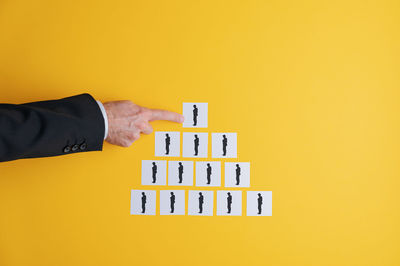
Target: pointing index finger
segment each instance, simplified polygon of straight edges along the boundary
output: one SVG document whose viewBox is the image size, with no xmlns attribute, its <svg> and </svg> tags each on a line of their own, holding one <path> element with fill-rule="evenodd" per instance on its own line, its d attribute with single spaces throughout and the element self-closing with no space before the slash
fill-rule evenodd
<svg viewBox="0 0 400 266">
<path fill-rule="evenodd" d="M 149 109 L 150 111 L 150 121 L 159 120 L 164 120 L 173 122 L 182 123 L 184 120 L 184 116 L 178 113 L 165 110 L 157 109 Z"/>
</svg>

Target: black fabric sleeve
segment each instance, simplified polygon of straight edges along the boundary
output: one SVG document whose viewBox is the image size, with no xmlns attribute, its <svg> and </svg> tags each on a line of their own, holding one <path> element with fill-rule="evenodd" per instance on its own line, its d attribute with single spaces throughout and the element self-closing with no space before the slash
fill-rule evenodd
<svg viewBox="0 0 400 266">
<path fill-rule="evenodd" d="M 80 152 L 102 150 L 105 128 L 104 118 L 100 109 L 94 98 L 87 93 L 56 100 L 43 101 L 21 104 L 0 104 L 0 161 L 7 161 L 25 158 L 45 157 Z"/>
</svg>

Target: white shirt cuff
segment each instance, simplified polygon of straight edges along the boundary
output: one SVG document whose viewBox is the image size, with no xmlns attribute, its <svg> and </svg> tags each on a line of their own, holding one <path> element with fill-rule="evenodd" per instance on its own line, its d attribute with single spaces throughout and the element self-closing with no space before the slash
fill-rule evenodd
<svg viewBox="0 0 400 266">
<path fill-rule="evenodd" d="M 106 139 L 108 134 L 108 119 L 107 114 L 103 105 L 100 101 L 96 100 L 97 104 L 98 104 L 103 116 L 104 120 L 105 128 L 104 139 Z"/>
</svg>

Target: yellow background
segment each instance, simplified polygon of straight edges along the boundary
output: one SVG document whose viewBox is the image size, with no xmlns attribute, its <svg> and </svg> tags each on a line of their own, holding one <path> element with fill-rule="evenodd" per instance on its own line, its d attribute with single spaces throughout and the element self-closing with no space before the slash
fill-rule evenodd
<svg viewBox="0 0 400 266">
<path fill-rule="evenodd" d="M 33 265 L 43 266 L 68 265 L 377 265 L 400 265 L 399 245 L 400 231 L 400 141 L 399 97 L 400 93 L 400 1 L 204 1 L 50 1 L 0 0 L 0 102 L 18 103 L 59 98 L 86 92 L 103 101 L 129 99 L 140 105 L 181 111 L 183 101 L 209 102 L 209 127 L 201 132 L 238 132 L 239 161 L 251 161 L 251 190 L 273 190 L 273 217 L 160 217 L 130 216 L 130 190 L 140 188 L 140 160 L 154 158 L 154 135 L 146 136 L 127 149 L 105 144 L 104 151 L 41 159 L 20 160 L 0 164 L 0 266 Z M 154 122 L 155 130 L 184 130 L 180 125 L 164 122 Z"/>
</svg>

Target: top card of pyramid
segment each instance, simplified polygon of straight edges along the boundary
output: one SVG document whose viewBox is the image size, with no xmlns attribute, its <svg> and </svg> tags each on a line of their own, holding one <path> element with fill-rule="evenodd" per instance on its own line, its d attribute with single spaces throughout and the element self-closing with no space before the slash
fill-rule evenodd
<svg viewBox="0 0 400 266">
<path fill-rule="evenodd" d="M 183 116 L 185 117 L 185 121 L 183 123 L 183 127 L 188 128 L 207 128 L 208 126 L 208 103 L 183 103 Z"/>
</svg>

